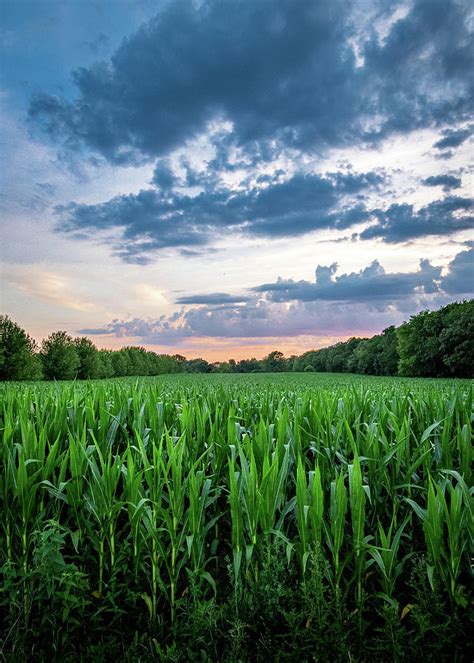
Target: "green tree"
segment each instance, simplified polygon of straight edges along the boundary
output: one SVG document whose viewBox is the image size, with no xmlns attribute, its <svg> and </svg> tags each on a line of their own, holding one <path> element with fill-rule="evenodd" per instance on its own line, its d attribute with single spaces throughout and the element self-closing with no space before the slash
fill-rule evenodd
<svg viewBox="0 0 474 663">
<path fill-rule="evenodd" d="M 451 376 L 468 377 L 472 375 L 474 360 L 474 300 L 460 303 L 453 303 L 437 311 L 432 312 L 424 311 L 411 317 L 409 321 L 397 329 L 399 359 L 399 374 L 408 376 L 433 377 Z"/>
<path fill-rule="evenodd" d="M 379 369 L 380 341 L 380 336 L 376 336 L 370 339 L 365 339 L 360 341 L 353 351 L 347 362 L 348 371 L 350 372 L 375 375 L 380 374 Z"/>
<path fill-rule="evenodd" d="M 281 372 L 285 370 L 285 361 L 283 353 L 275 350 L 270 353 L 264 358 L 262 362 L 264 370 L 270 372 Z"/>
<path fill-rule="evenodd" d="M 201 358 L 197 358 L 195 359 L 187 360 L 185 364 L 185 372 L 192 373 L 208 373 L 212 371 L 212 366 L 205 360 Z"/>
<path fill-rule="evenodd" d="M 182 355 L 178 354 L 175 354 L 172 356 L 176 363 L 177 369 L 176 373 L 177 372 L 183 372 L 185 369 L 186 359 L 187 358 Z"/>
<path fill-rule="evenodd" d="M 443 360 L 450 374 L 460 377 L 474 377 L 474 300 L 458 304 L 454 304 L 450 305 L 445 308 L 444 327 L 440 334 L 440 350 L 443 356 Z"/>
<path fill-rule="evenodd" d="M 248 359 L 243 359 L 238 362 L 237 367 L 237 372 L 242 373 L 254 373 L 263 370 L 261 362 L 255 358 Z"/>
<path fill-rule="evenodd" d="M 398 369 L 399 356 L 397 344 L 397 336 L 396 329 L 393 325 L 384 330 L 381 337 L 379 359 L 379 375 L 397 375 Z"/>
<path fill-rule="evenodd" d="M 113 374 L 117 377 L 130 375 L 131 366 L 129 358 L 127 352 L 122 350 L 112 352 L 111 357 L 111 361 L 113 368 Z"/>
<path fill-rule="evenodd" d="M 113 357 L 118 353 L 108 350 L 98 350 L 99 360 L 99 373 L 101 378 L 110 378 L 115 376 L 116 374 L 114 370 Z"/>
<path fill-rule="evenodd" d="M 43 340 L 41 348 L 41 355 L 45 377 L 49 379 L 66 380 L 74 379 L 77 375 L 80 365 L 80 360 L 73 338 L 64 331 L 58 331 L 51 334 L 47 338 Z"/>
<path fill-rule="evenodd" d="M 146 350 L 142 347 L 131 346 L 121 349 L 127 353 L 130 365 L 130 375 L 141 376 L 149 375 L 149 363 Z"/>
<path fill-rule="evenodd" d="M 7 316 L 0 316 L 0 380 L 36 380 L 41 378 L 42 374 L 42 370 L 41 363 L 36 353 L 36 343 L 21 327 Z"/>
<path fill-rule="evenodd" d="M 230 362 L 215 362 L 212 364 L 212 368 L 213 372 L 222 373 L 227 373 L 227 374 L 232 372 L 229 363 Z"/>
<path fill-rule="evenodd" d="M 325 349 L 326 361 L 325 370 L 332 372 L 349 372 L 349 361 L 351 356 L 360 344 L 361 339 L 352 337 L 347 341 L 338 343 Z"/>
<path fill-rule="evenodd" d="M 74 345 L 79 358 L 79 367 L 77 373 L 77 377 L 80 379 L 95 379 L 100 377 L 100 365 L 99 354 L 97 349 L 90 339 L 83 337 L 79 337 L 74 340 Z"/>
</svg>

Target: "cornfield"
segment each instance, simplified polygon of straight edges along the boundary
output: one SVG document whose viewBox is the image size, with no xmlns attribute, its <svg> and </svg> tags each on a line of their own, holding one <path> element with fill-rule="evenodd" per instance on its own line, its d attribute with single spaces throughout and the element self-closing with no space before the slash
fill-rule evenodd
<svg viewBox="0 0 474 663">
<path fill-rule="evenodd" d="M 145 630 L 162 658 L 168 632 L 181 620 L 193 599 L 205 605 L 229 600 L 238 616 L 247 586 L 258 586 L 276 554 L 301 592 L 313 583 L 316 558 L 325 593 L 360 624 L 373 602 L 392 610 L 403 629 L 414 606 L 408 578 L 415 567 L 430 592 L 441 594 L 453 611 L 467 611 L 472 603 L 470 594 L 472 539 L 472 450 L 473 390 L 469 381 L 435 381 L 311 375 L 282 376 L 171 376 L 153 379 L 44 384 L 8 384 L 0 388 L 0 563 L 4 578 L 0 594 L 5 652 L 23 624 L 26 631 L 34 623 L 46 624 L 58 653 L 74 635 L 95 622 L 117 634 L 125 628 Z M 307 632 L 317 618 L 309 610 L 299 618 Z"/>
</svg>

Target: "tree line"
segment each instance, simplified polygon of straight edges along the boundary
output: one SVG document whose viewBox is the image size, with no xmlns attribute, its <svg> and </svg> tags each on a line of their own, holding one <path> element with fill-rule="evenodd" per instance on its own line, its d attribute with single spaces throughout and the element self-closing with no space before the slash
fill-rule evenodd
<svg viewBox="0 0 474 663">
<path fill-rule="evenodd" d="M 181 355 L 157 354 L 142 347 L 130 346 L 117 350 L 97 349 L 88 337 L 73 337 L 64 331 L 54 332 L 44 339 L 39 347 L 31 336 L 7 316 L 0 316 L 0 380 L 50 380 L 93 379 L 128 376 L 151 376 L 169 373 L 238 373 L 300 371 L 335 372 L 393 376 L 440 377 L 474 377 L 474 300 L 450 304 L 436 311 L 422 311 L 397 328 L 392 326 L 372 338 L 353 338 L 328 347 L 288 357 L 276 350 L 259 360 L 255 358 L 211 363 L 202 358 L 188 359 Z"/>
</svg>

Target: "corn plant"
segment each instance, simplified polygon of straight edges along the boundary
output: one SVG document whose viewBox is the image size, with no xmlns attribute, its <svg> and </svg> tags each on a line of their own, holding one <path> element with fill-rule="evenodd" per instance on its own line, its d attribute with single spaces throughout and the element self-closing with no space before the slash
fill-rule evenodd
<svg viewBox="0 0 474 663">
<path fill-rule="evenodd" d="M 382 587 L 382 595 L 389 603 L 394 601 L 395 586 L 397 581 L 403 570 L 403 566 L 413 553 L 408 553 L 401 558 L 400 551 L 402 544 L 403 532 L 409 521 L 407 516 L 400 526 L 395 530 L 395 518 L 393 518 L 387 531 L 385 531 L 381 523 L 379 523 L 376 535 L 377 545 L 369 544 L 368 550 L 372 560 L 378 568 Z"/>
<path fill-rule="evenodd" d="M 355 557 L 355 562 L 357 586 L 357 599 L 360 604 L 362 593 L 362 578 L 364 570 L 365 558 L 364 535 L 365 513 L 366 496 L 362 480 L 362 476 L 359 459 L 356 453 L 353 465 L 349 465 L 349 488 L 352 528 L 352 535 L 353 549 Z"/>
<path fill-rule="evenodd" d="M 341 472 L 336 474 L 335 480 L 331 482 L 330 491 L 330 509 L 329 528 L 327 528 L 327 541 L 332 555 L 333 571 L 333 579 L 336 590 L 339 588 L 343 567 L 341 560 L 341 552 L 344 541 L 346 518 L 348 503 L 347 493 L 344 481 L 344 474 Z"/>
</svg>

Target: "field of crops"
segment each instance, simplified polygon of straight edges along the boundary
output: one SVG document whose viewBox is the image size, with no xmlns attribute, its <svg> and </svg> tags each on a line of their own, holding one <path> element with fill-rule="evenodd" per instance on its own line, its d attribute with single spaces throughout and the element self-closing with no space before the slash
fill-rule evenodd
<svg viewBox="0 0 474 663">
<path fill-rule="evenodd" d="M 471 660 L 469 628 L 472 538 L 471 486 L 473 391 L 470 381 L 390 379 L 318 374 L 174 376 L 75 383 L 5 384 L 0 387 L 0 564 L 3 576 L 0 600 L 3 659 L 111 660 L 284 661 L 325 660 Z"/>
</svg>

